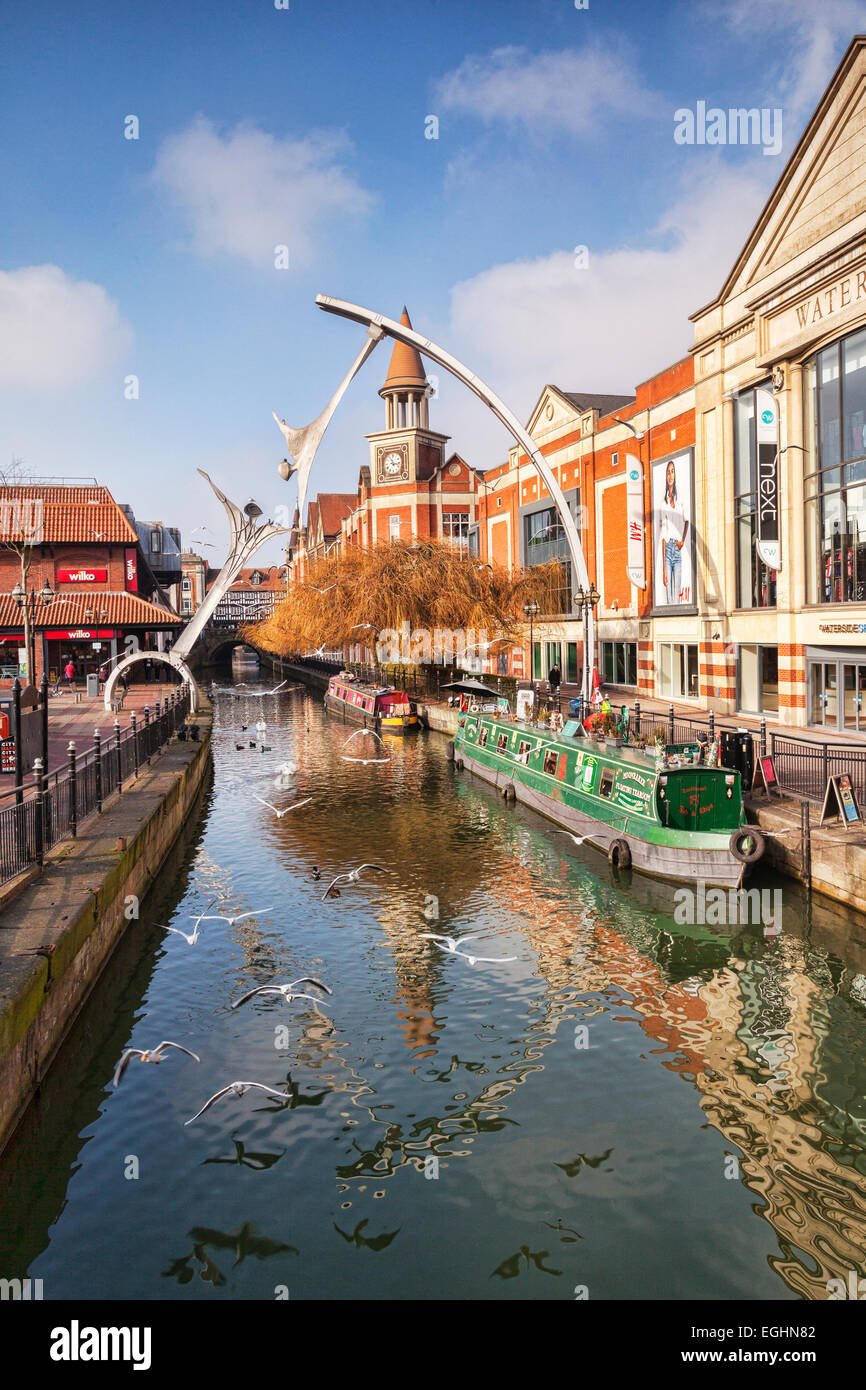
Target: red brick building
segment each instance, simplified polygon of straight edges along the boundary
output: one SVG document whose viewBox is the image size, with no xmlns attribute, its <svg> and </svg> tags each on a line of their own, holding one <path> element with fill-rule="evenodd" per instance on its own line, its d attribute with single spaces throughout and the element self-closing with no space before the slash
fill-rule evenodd
<svg viewBox="0 0 866 1390">
<path fill-rule="evenodd" d="M 0 487 L 0 679 L 10 679 L 28 664 L 25 656 L 19 657 L 25 646 L 25 623 L 20 591 L 16 602 L 16 586 L 26 587 L 26 604 L 30 615 L 36 682 L 46 670 L 52 678 L 58 677 L 67 661 L 73 659 L 79 679 L 133 650 L 157 648 L 159 634 L 174 634 L 182 625 L 180 617 L 151 600 L 157 586 L 129 520 L 104 486 L 23 484 Z M 27 568 L 26 582 L 22 575 L 22 559 Z"/>
</svg>

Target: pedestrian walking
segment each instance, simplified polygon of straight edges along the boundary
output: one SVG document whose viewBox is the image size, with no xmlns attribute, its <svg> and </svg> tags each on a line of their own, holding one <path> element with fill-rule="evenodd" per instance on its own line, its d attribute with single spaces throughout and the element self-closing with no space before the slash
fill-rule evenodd
<svg viewBox="0 0 866 1390">
<path fill-rule="evenodd" d="M 561 684 L 561 669 L 556 661 L 549 670 L 548 679 L 550 690 L 551 704 L 555 704 L 558 709 L 559 699 L 559 688 Z"/>
<path fill-rule="evenodd" d="M 72 689 L 74 687 L 75 673 L 75 666 L 71 658 L 67 662 L 64 668 L 64 678 L 68 688 Z"/>
<path fill-rule="evenodd" d="M 153 669 L 153 661 L 149 656 L 145 661 L 144 665 L 145 667 L 145 679 L 146 683 L 150 683 L 152 679 Z"/>
</svg>

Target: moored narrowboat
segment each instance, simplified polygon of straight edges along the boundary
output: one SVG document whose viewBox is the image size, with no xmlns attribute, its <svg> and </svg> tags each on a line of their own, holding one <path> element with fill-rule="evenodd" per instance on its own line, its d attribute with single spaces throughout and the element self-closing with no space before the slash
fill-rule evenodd
<svg viewBox="0 0 866 1390">
<path fill-rule="evenodd" d="M 405 692 L 396 688 L 367 685 L 339 675 L 331 678 L 324 699 L 325 707 L 329 712 L 379 733 L 403 734 L 417 730 L 420 723 L 416 707 Z"/>
<path fill-rule="evenodd" d="M 733 769 L 701 765 L 699 745 L 668 745 L 662 759 L 642 749 L 595 742 L 587 737 L 576 720 L 568 721 L 560 734 L 521 722 L 470 714 L 461 717 L 453 748 L 454 762 L 494 784 L 507 799 L 522 802 L 607 854 L 612 864 L 666 879 L 738 887 L 746 867 L 762 856 L 765 843 L 759 829 L 745 823 L 740 773 Z"/>
</svg>

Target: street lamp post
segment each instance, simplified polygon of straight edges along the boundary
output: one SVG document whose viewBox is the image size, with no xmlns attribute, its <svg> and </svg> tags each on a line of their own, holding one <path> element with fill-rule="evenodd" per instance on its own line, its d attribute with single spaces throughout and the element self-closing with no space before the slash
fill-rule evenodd
<svg viewBox="0 0 866 1390">
<path fill-rule="evenodd" d="M 27 653 L 28 670 L 27 674 L 28 684 L 35 684 L 35 640 L 34 627 L 36 595 L 31 587 L 29 596 L 20 581 L 15 586 L 11 596 L 24 617 L 25 639 L 25 646 Z M 49 607 L 56 595 L 47 579 L 38 595 L 45 608 Z"/>
<path fill-rule="evenodd" d="M 530 600 L 524 606 L 524 613 L 530 624 L 530 673 L 529 671 L 531 686 L 533 692 L 535 687 L 534 682 L 534 623 L 535 617 L 540 613 L 540 606 L 536 600 Z"/>
<path fill-rule="evenodd" d="M 600 599 L 600 595 L 591 582 L 589 589 L 584 591 L 581 587 L 578 591 L 578 599 L 581 607 L 583 626 L 583 689 L 587 692 L 586 699 L 588 705 L 591 692 L 591 672 L 589 642 L 590 619 L 594 608 Z"/>
</svg>

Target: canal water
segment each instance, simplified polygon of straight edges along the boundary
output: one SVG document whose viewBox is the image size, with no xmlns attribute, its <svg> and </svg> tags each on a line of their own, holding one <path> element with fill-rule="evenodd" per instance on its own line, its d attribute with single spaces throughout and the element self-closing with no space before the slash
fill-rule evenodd
<svg viewBox="0 0 866 1390">
<path fill-rule="evenodd" d="M 20 1131 L 0 1161 L 0 1271 L 42 1279 L 45 1299 L 575 1299 L 826 1299 L 828 1279 L 866 1276 L 866 936 L 860 923 L 806 905 L 794 885 L 765 875 L 757 885 L 782 892 L 782 920 L 715 926 L 678 924 L 673 888 L 612 870 L 604 859 L 452 767 L 443 737 L 430 733 L 381 746 L 331 718 L 311 690 L 263 696 L 267 681 L 216 693 L 212 780 L 173 857 L 91 997 Z M 321 1006 L 265 994 L 231 1007 L 250 988 L 309 975 L 331 987 Z M 200 1055 L 199 1063 L 176 1051 L 158 1066 L 132 1061 L 116 1090 L 111 1076 L 126 1047 L 150 1048 L 166 1038 Z M 186 1125 L 212 1094 L 236 1080 L 261 1082 L 286 1098 L 254 1090 L 223 1098 Z M 365 861 L 379 864 L 335 897 L 321 901 L 330 878 Z M 476 964 L 424 938 L 429 932 L 465 937 Z M 208 909 L 240 920 L 203 921 L 194 946 L 166 927 L 186 931 Z M 262 801 L 279 809 L 309 797 L 309 803 L 279 818 Z M 263 717 L 266 750 L 249 746 Z"/>
</svg>

